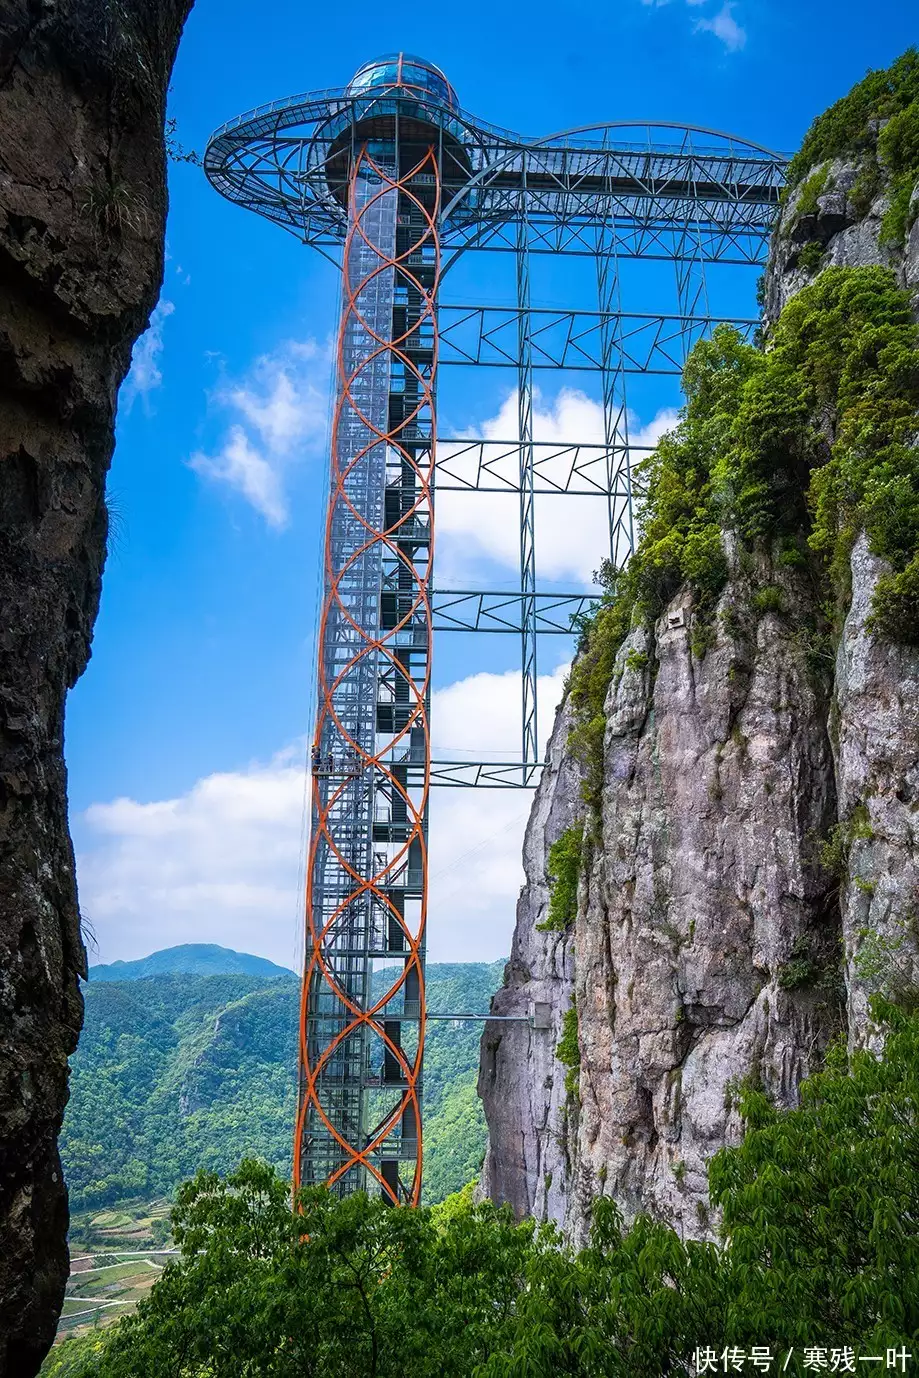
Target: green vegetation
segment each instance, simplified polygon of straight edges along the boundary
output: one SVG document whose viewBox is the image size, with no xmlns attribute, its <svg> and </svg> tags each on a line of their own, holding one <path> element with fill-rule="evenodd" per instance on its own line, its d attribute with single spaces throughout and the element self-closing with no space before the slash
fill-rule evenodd
<svg viewBox="0 0 919 1378">
<path fill-rule="evenodd" d="M 550 897 L 547 918 L 536 927 L 544 931 L 564 931 L 574 922 L 577 912 L 577 894 L 583 844 L 583 823 L 579 822 L 568 827 L 550 847 L 547 865 L 547 872 L 550 882 Z"/>
<path fill-rule="evenodd" d="M 580 1049 L 578 1031 L 578 1018 L 575 1000 L 573 998 L 571 1004 L 563 1017 L 561 1038 L 556 1048 L 556 1057 L 566 1067 L 565 1084 L 566 1093 L 570 1099 L 577 1099 L 579 1095 Z"/>
<path fill-rule="evenodd" d="M 824 246 L 817 240 L 807 242 L 798 253 L 797 266 L 810 274 L 814 273 L 820 268 L 824 254 Z"/>
<path fill-rule="evenodd" d="M 815 169 L 807 178 L 802 186 L 797 205 L 798 214 L 803 215 L 816 213 L 818 209 L 818 199 L 826 189 L 829 173 L 829 167 L 826 163 Z"/>
<path fill-rule="evenodd" d="M 788 186 L 795 187 L 813 168 L 831 158 L 860 152 L 872 146 L 871 121 L 899 116 L 919 101 L 919 51 L 912 47 L 886 70 L 873 70 L 845 96 L 836 102 L 813 122 L 788 169 Z"/>
<path fill-rule="evenodd" d="M 771 613 L 780 614 L 784 611 L 785 603 L 783 591 L 778 586 L 768 585 L 756 591 L 751 600 L 753 611 L 760 615 Z"/>
<path fill-rule="evenodd" d="M 297 1014 L 297 983 L 292 977 L 273 980 L 247 975 L 202 976 L 171 974 L 131 981 L 92 981 L 85 987 L 86 1021 L 78 1050 L 72 1059 L 71 1092 L 60 1144 L 73 1209 L 109 1207 L 125 1199 L 168 1195 L 200 1166 L 224 1171 L 247 1152 L 259 1152 L 283 1172 L 289 1172 Z"/>
<path fill-rule="evenodd" d="M 633 649 L 628 652 L 625 662 L 627 668 L 639 673 L 645 670 L 649 663 L 649 657 L 647 653 Z"/>
<path fill-rule="evenodd" d="M 172 974 L 207 975 L 226 975 L 239 974 L 270 977 L 295 977 L 293 972 L 262 957 L 225 948 L 215 944 L 183 944 L 158 951 L 144 958 L 131 961 L 118 960 L 112 963 L 92 966 L 89 972 L 90 982 L 128 980 Z"/>
<path fill-rule="evenodd" d="M 903 1008 L 915 1011 L 919 1006 L 919 986 L 916 981 L 912 958 L 919 935 L 919 920 L 914 916 L 896 924 L 895 931 L 886 936 L 867 928 L 859 931 L 859 945 L 854 961 L 854 966 L 859 979 L 866 989 L 886 1000 L 894 1001 Z"/>
<path fill-rule="evenodd" d="M 840 880 L 844 879 L 848 870 L 849 853 L 854 842 L 860 840 L 871 841 L 874 836 L 867 807 L 863 802 L 854 807 L 849 817 L 833 826 L 820 847 L 819 857 L 821 865 Z"/>
<path fill-rule="evenodd" d="M 878 155 L 890 175 L 889 199 L 890 203 L 882 222 L 881 241 L 900 247 L 910 224 L 910 212 L 911 194 L 919 177 L 919 95 L 910 105 L 893 115 L 878 137 Z"/>
<path fill-rule="evenodd" d="M 821 974 L 820 967 L 814 959 L 810 942 L 805 936 L 799 936 L 793 943 L 788 961 L 778 967 L 777 982 L 782 989 L 790 990 L 815 984 Z"/>
<path fill-rule="evenodd" d="M 886 172 L 889 206 L 881 226 L 881 241 L 900 246 L 909 225 L 910 194 L 919 179 L 919 52 L 911 47 L 889 69 L 872 71 L 846 95 L 815 120 L 789 167 L 786 194 L 801 184 L 797 205 L 798 214 L 811 214 L 817 211 L 817 198 L 826 187 L 830 159 L 851 156 L 864 160 L 857 183 L 850 194 L 859 214 L 865 214 L 874 198 L 884 185 Z M 811 271 L 819 264 L 810 244 L 804 247 L 798 262 Z"/>
<path fill-rule="evenodd" d="M 289 1174 L 295 1091 L 298 984 L 293 976 L 270 979 L 248 974 L 212 975 L 164 974 L 139 980 L 92 981 L 85 987 L 86 1021 L 79 1048 L 72 1061 L 71 1092 L 60 1145 L 73 1209 L 80 1213 L 80 1234 L 95 1241 L 117 1237 L 125 1248 L 143 1230 L 143 1244 L 160 1242 L 161 1226 L 138 1223 L 147 1217 L 146 1207 L 133 1206 L 117 1228 L 98 1214 L 106 1207 L 170 1196 L 178 1184 L 200 1168 L 225 1172 L 245 1154 L 258 1153 L 282 1173 Z M 474 1092 L 481 1025 L 437 1022 L 429 1028 L 425 1065 L 427 1137 L 425 1195 L 432 1202 L 456 1190 L 477 1173 L 485 1148 L 485 1120 Z M 431 1010 L 482 1012 L 500 981 L 504 964 L 432 964 L 428 969 L 428 999 Z"/>
<path fill-rule="evenodd" d="M 686 1241 L 670 1228 L 641 1217 L 626 1230 L 612 1200 L 598 1200 L 589 1245 L 578 1253 L 552 1227 L 514 1221 L 509 1211 L 473 1203 L 468 1190 L 431 1209 L 391 1210 L 362 1196 L 336 1201 L 320 1188 L 304 1192 L 299 1216 L 290 1211 L 288 1187 L 268 1166 L 249 1161 L 225 1179 L 203 1172 L 179 1192 L 173 1228 L 180 1251 L 135 1313 L 105 1332 L 59 1346 L 45 1364 L 44 1378 L 431 1378 L 557 1378 L 647 1378 L 691 1372 L 696 1348 L 768 1346 L 782 1355 L 775 1367 L 800 1377 L 810 1370 L 803 1347 L 825 1342 L 867 1355 L 904 1345 L 914 1353 L 919 1333 L 919 1016 L 877 1001 L 874 1015 L 888 1025 L 884 1056 L 833 1048 L 825 1070 L 802 1085 L 800 1109 L 777 1112 L 750 1078 L 735 1087 L 746 1132 L 740 1147 L 720 1151 L 709 1166 L 711 1202 L 721 1213 L 724 1234 L 719 1245 Z"/>
<path fill-rule="evenodd" d="M 826 583 L 828 614 L 840 617 L 849 595 L 849 553 L 860 529 L 866 530 L 871 550 L 891 563 L 892 573 L 881 580 L 873 606 L 872 630 L 885 638 L 919 644 L 919 451 L 913 442 L 919 426 L 919 328 L 911 317 L 908 297 L 889 270 L 828 268 L 786 306 L 765 351 L 744 343 L 733 329 L 722 326 L 693 350 L 683 374 L 687 402 L 680 425 L 662 440 L 644 467 L 647 488 L 638 547 L 627 568 L 617 575 L 603 571 L 604 593 L 594 616 L 582 625 L 580 653 L 570 676 L 570 696 L 576 714 L 570 746 L 586 768 L 587 797 L 596 799 L 602 780 L 603 706 L 620 646 L 633 626 L 652 623 L 684 582 L 693 590 L 693 622 L 706 627 L 729 572 L 720 530 L 731 529 L 745 548 L 774 549 L 799 564 L 806 544 L 815 575 Z M 769 587 L 752 598 L 756 611 L 779 610 L 781 591 Z"/>
</svg>

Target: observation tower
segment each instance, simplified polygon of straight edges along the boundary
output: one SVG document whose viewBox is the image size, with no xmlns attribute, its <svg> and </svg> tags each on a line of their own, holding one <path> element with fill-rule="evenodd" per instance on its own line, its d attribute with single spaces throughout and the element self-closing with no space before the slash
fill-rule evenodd
<svg viewBox="0 0 919 1378">
<path fill-rule="evenodd" d="M 537 584 L 537 507 L 544 497 L 575 496 L 603 504 L 612 564 L 620 568 L 634 547 L 635 462 L 648 447 L 629 438 L 628 375 L 679 374 L 691 345 L 725 319 L 749 339 L 757 318 L 709 307 L 708 266 L 738 274 L 763 264 L 786 166 L 783 157 L 735 137 L 689 126 L 618 123 L 533 139 L 490 125 L 462 110 L 447 77 L 428 61 L 398 52 L 362 66 L 347 87 L 279 100 L 233 120 L 214 133 L 205 156 L 205 173 L 221 194 L 279 224 L 335 262 L 342 276 L 318 656 L 318 703 L 314 739 L 294 1183 L 326 1183 L 339 1194 L 376 1188 L 392 1204 L 420 1201 L 429 799 L 432 785 L 525 788 L 538 779 L 537 648 L 542 635 L 571 636 L 572 619 L 591 606 L 592 595 Z M 520 647 L 520 752 L 513 760 L 432 760 L 430 725 L 432 642 L 435 631 L 511 635 Z M 434 491 L 516 495 L 520 577 L 517 589 L 441 588 L 433 578 Z M 438 370 L 454 365 L 511 370 L 517 424 L 506 437 L 436 436 Z M 569 370 L 596 380 L 604 435 L 544 439 L 533 419 L 538 370 Z M 485 252 L 513 267 L 513 298 L 505 305 L 443 300 L 442 282 Z M 592 301 L 562 307 L 533 304 L 534 265 L 543 257 L 573 265 L 571 284 L 590 276 Z M 645 285 L 655 309 L 628 301 L 629 264 L 656 265 Z M 720 286 L 723 302 L 739 297 Z"/>
</svg>

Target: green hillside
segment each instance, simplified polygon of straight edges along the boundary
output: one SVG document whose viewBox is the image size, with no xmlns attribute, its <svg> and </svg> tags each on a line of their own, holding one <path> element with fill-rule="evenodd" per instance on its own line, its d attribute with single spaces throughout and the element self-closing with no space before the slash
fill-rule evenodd
<svg viewBox="0 0 919 1378">
<path fill-rule="evenodd" d="M 71 1094 L 60 1142 L 73 1210 L 101 1209 L 129 1199 L 151 1200 L 170 1195 L 177 1184 L 202 1167 L 226 1172 L 246 1154 L 258 1154 L 289 1176 L 294 1103 L 299 989 L 292 974 L 273 978 L 236 972 L 207 975 L 171 972 L 139 979 L 90 981 L 85 988 L 86 1020 L 79 1047 L 72 1061 Z M 430 1024 L 425 1063 L 426 1144 L 425 1197 L 433 1203 L 461 1186 L 477 1174 L 485 1147 L 485 1123 L 475 1089 L 481 1023 L 455 1024 L 451 1021 Z M 428 1004 L 432 1011 L 483 1011 L 500 981 L 504 963 L 435 965 L 428 967 Z"/>
</svg>

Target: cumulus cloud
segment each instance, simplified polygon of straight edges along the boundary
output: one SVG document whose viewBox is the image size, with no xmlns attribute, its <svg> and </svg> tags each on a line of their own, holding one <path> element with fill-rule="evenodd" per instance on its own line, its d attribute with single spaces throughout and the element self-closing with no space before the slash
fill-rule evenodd
<svg viewBox="0 0 919 1378">
<path fill-rule="evenodd" d="M 137 957 L 161 947 L 187 942 L 216 942 L 226 946 L 258 951 L 289 964 L 298 886 L 305 749 L 291 748 L 270 761 L 241 771 L 216 773 L 199 780 L 187 793 L 171 799 L 140 803 L 127 797 L 91 806 L 77 821 L 84 842 L 78 860 L 81 900 L 99 947 L 99 960 Z"/>
<path fill-rule="evenodd" d="M 517 895 L 524 880 L 521 855 L 524 831 L 532 802 L 531 790 L 487 789 L 436 789 L 430 814 L 429 953 L 433 961 L 492 960 L 509 955 Z M 512 760 L 520 755 L 520 678 L 518 670 L 501 674 L 477 674 L 435 693 L 432 709 L 433 753 L 436 759 Z M 539 676 L 540 740 L 547 740 L 562 692 L 567 665 L 561 665 L 550 675 Z"/>
<path fill-rule="evenodd" d="M 437 581 L 440 586 L 464 587 L 475 581 L 484 556 L 511 571 L 519 568 L 519 498 L 516 493 L 440 492 L 437 497 Z M 571 581 L 586 588 L 601 559 L 609 553 L 609 516 L 606 498 L 599 491 L 595 497 L 538 495 L 536 499 L 536 570 L 542 580 Z M 576 389 L 564 389 L 550 406 L 536 398 L 533 417 L 534 440 L 559 445 L 604 443 L 604 422 L 602 405 Z M 669 408 L 661 411 L 644 427 L 636 416 L 630 414 L 630 440 L 633 465 L 639 462 L 665 431 L 677 423 L 679 413 Z M 497 415 L 480 426 L 477 437 L 488 442 L 515 441 L 519 434 L 516 393 L 509 394 Z M 519 456 L 507 446 L 493 443 L 488 446 L 488 456 L 508 479 L 515 479 Z M 569 461 L 562 452 L 544 467 L 546 477 L 561 484 Z M 444 469 L 459 469 L 463 458 L 460 447 L 445 447 L 439 458 Z"/>
<path fill-rule="evenodd" d="M 166 320 L 172 315 L 175 309 L 174 303 L 162 298 L 152 313 L 148 329 L 135 344 L 132 356 L 131 368 L 123 385 L 121 398 L 126 410 L 130 411 L 135 400 L 139 397 L 146 399 L 150 393 L 162 385 L 162 374 L 159 363 L 164 344 L 164 328 Z"/>
<path fill-rule="evenodd" d="M 259 953 L 285 965 L 299 967 L 302 938 L 302 874 L 305 747 L 299 742 L 270 760 L 236 771 L 213 773 L 176 798 L 147 802 L 124 798 L 91 806 L 77 820 L 81 904 L 97 939 L 99 961 L 131 959 L 180 942 L 210 942 Z M 491 960 L 508 954 L 517 894 L 523 878 L 519 852 L 532 794 L 521 790 L 439 789 L 434 792 L 430 820 L 430 911 L 429 952 L 431 960 Z M 435 692 L 432 712 L 435 757 L 501 759 L 519 754 L 519 675 L 478 674 Z M 547 737 L 553 710 L 561 695 L 563 668 L 540 679 L 541 733 Z"/>
<path fill-rule="evenodd" d="M 282 529 L 289 520 L 285 478 L 291 465 L 305 456 L 321 454 L 325 444 L 328 408 L 328 351 L 313 341 L 287 343 L 276 352 L 260 357 L 244 379 L 226 384 L 216 391 L 211 401 L 228 419 L 223 441 L 215 453 L 196 452 L 189 460 L 190 467 L 207 479 L 234 488 L 274 529 Z"/>
</svg>

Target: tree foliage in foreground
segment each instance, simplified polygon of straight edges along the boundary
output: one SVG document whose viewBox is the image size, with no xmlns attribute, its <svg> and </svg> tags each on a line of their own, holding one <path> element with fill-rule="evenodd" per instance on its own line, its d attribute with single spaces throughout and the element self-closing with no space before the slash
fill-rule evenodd
<svg viewBox="0 0 919 1378">
<path fill-rule="evenodd" d="M 805 1373 L 803 1345 L 843 1346 L 875 1355 L 900 1344 L 919 1349 L 919 1016 L 880 1002 L 875 1011 L 889 1026 L 884 1056 L 835 1050 L 824 1071 L 803 1085 L 800 1109 L 779 1113 L 755 1090 L 744 1094 L 744 1143 L 715 1156 L 710 1175 L 713 1202 L 722 1212 L 725 1238 L 719 1245 L 684 1241 L 670 1228 L 642 1217 L 626 1230 L 612 1201 L 598 1201 L 590 1246 L 576 1253 L 551 1224 L 516 1223 L 506 1210 L 472 1202 L 469 1190 L 432 1209 L 392 1210 L 362 1196 L 336 1201 L 320 1188 L 304 1193 L 299 1216 L 290 1211 L 288 1188 L 269 1166 L 248 1159 L 226 1179 L 203 1172 L 181 1190 L 174 1216 L 179 1253 L 137 1311 L 106 1334 L 61 1345 L 44 1371 L 55 1378 L 375 1378 L 625 1378 L 694 1372 L 696 1347 L 795 1347 L 786 1373 Z"/>
</svg>

